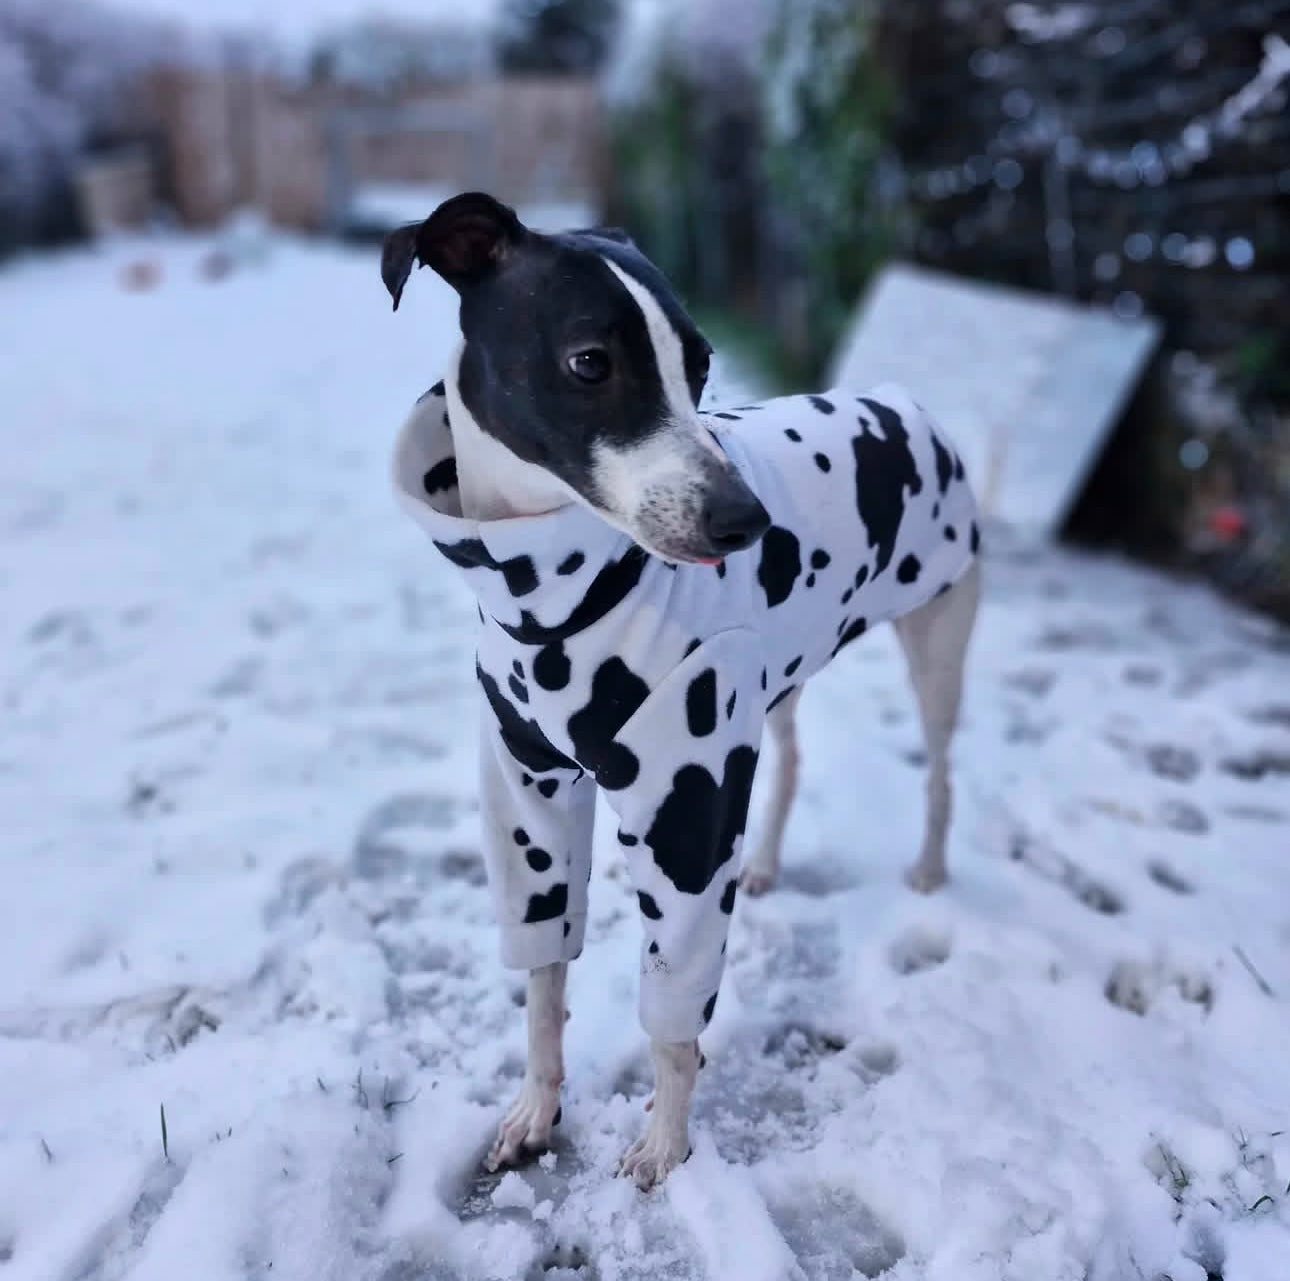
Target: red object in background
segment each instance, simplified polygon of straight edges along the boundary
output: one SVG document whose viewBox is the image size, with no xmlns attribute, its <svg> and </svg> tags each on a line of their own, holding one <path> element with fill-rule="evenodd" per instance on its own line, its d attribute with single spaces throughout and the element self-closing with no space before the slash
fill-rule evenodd
<svg viewBox="0 0 1290 1281">
<path fill-rule="evenodd" d="M 122 268 L 120 278 L 122 287 L 130 291 L 143 291 L 155 288 L 161 279 L 162 273 L 161 265 L 157 260 L 144 258 L 131 261 Z"/>
<path fill-rule="evenodd" d="M 1246 517 L 1238 507 L 1230 504 L 1224 504 L 1213 509 L 1209 514 L 1208 523 L 1211 532 L 1224 541 L 1232 541 L 1246 532 L 1247 528 Z"/>
</svg>

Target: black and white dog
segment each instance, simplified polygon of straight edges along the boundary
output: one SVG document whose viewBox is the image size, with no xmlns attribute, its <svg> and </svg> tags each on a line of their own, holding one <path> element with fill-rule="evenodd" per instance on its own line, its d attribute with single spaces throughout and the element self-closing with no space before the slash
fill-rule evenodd
<svg viewBox="0 0 1290 1281">
<path fill-rule="evenodd" d="M 915 686 L 930 762 L 925 844 L 908 880 L 925 892 L 943 883 L 950 794 L 947 758 L 978 596 L 976 508 L 958 457 L 924 412 L 899 389 L 791 397 L 712 414 L 697 411 L 712 351 L 661 275 L 622 232 L 604 228 L 549 235 L 534 233 L 496 199 L 472 192 L 387 237 L 381 270 L 396 307 L 414 264 L 430 266 L 459 293 L 463 341 L 444 380 L 421 398 L 396 447 L 395 478 L 399 498 L 477 595 L 481 624 L 477 668 L 483 699 L 481 807 L 485 854 L 508 966 L 528 970 L 529 1056 L 525 1081 L 488 1158 L 493 1169 L 546 1146 L 559 1113 L 566 967 L 583 949 L 596 787 L 615 810 L 642 917 L 640 1016 L 650 1038 L 657 1082 L 649 1124 L 619 1168 L 647 1188 L 688 1154 L 688 1111 L 700 1059 L 697 1038 L 714 1011 L 739 873 L 740 849 L 764 723 L 779 748 L 766 830 L 741 879 L 750 893 L 772 884 L 798 773 L 794 710 L 802 684 L 847 643 L 881 621 L 895 621 Z"/>
</svg>

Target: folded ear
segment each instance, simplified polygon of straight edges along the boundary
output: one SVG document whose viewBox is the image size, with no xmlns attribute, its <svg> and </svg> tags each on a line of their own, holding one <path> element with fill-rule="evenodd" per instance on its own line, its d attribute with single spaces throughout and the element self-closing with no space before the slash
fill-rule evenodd
<svg viewBox="0 0 1290 1281">
<path fill-rule="evenodd" d="M 404 287 L 408 279 L 416 254 L 416 239 L 421 224 L 408 224 L 386 235 L 383 245 L 381 263 L 382 279 L 393 300 L 393 309 L 397 311 Z"/>
<path fill-rule="evenodd" d="M 471 192 L 455 196 L 439 206 L 423 223 L 404 226 L 387 235 L 382 254 L 382 278 L 397 307 L 414 261 L 432 268 L 458 291 L 490 274 L 528 233 L 513 210 L 485 193 Z"/>
</svg>

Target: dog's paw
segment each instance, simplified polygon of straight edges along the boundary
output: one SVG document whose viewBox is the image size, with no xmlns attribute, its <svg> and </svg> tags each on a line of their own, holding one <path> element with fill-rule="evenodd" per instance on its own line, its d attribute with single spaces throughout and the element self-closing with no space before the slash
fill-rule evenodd
<svg viewBox="0 0 1290 1281">
<path fill-rule="evenodd" d="M 686 1128 L 682 1126 L 679 1130 L 660 1124 L 656 1113 L 644 1135 L 631 1146 L 621 1159 L 617 1171 L 620 1176 L 633 1179 L 640 1191 L 648 1191 L 662 1183 L 670 1171 L 688 1158 L 691 1152 Z"/>
<path fill-rule="evenodd" d="M 519 1094 L 501 1123 L 497 1137 L 485 1161 L 486 1170 L 493 1172 L 501 1168 L 518 1164 L 549 1148 L 552 1128 L 558 1123 L 560 1111 L 558 1085 L 541 1083 L 526 1077 Z"/>
<path fill-rule="evenodd" d="M 920 861 L 911 866 L 904 874 L 904 880 L 909 887 L 919 893 L 928 894 L 940 889 L 947 882 L 947 874 L 943 867 L 929 866 Z"/>
<path fill-rule="evenodd" d="M 744 893 L 755 897 L 763 894 L 772 888 L 777 878 L 777 869 L 764 867 L 752 863 L 743 869 L 739 877 L 739 887 Z"/>
</svg>

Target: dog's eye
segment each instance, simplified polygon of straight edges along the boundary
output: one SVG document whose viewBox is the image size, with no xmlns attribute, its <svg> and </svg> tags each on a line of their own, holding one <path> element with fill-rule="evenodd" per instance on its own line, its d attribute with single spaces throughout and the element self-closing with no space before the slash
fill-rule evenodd
<svg viewBox="0 0 1290 1281">
<path fill-rule="evenodd" d="M 611 370 L 611 362 L 608 353 L 600 348 L 590 348 L 578 352 L 569 357 L 567 363 L 570 372 L 581 381 L 591 384 L 601 383 L 609 377 Z"/>
</svg>

